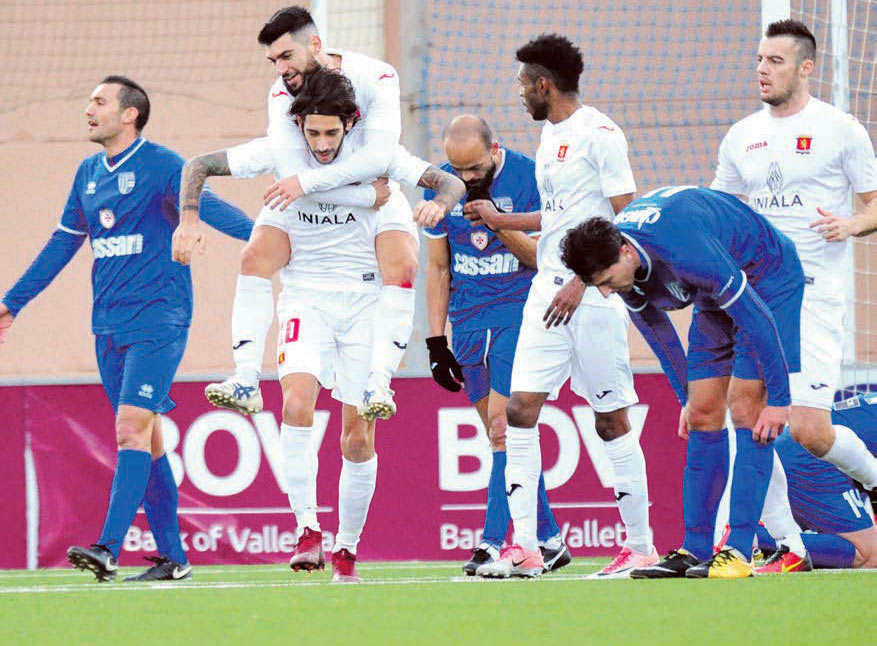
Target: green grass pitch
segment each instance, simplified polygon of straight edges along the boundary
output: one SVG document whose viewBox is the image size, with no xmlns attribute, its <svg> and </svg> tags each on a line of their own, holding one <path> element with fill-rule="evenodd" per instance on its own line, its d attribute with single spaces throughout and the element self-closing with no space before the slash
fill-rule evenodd
<svg viewBox="0 0 877 646">
<path fill-rule="evenodd" d="M 90 574 L 72 570 L 0 571 L 0 641 L 4 646 L 56 644 L 157 645 L 239 644 L 245 646 L 280 644 L 303 646 L 378 644 L 469 644 L 600 645 L 660 644 L 760 646 L 817 644 L 821 645 L 875 643 L 877 635 L 872 605 L 877 583 L 877 571 L 826 571 L 732 581 L 700 580 L 642 581 L 588 581 L 583 578 L 604 564 L 605 560 L 576 558 L 571 566 L 537 580 L 485 581 L 461 576 L 458 563 L 363 563 L 357 566 L 365 585 L 330 585 L 330 571 L 299 575 L 283 566 L 232 566 L 196 567 L 191 582 L 155 584 L 96 583 Z M 119 580 L 137 570 L 122 568 Z"/>
</svg>

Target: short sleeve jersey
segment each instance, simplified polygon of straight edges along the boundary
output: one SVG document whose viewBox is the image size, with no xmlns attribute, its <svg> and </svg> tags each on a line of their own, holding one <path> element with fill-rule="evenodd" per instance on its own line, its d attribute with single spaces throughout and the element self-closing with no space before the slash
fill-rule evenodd
<svg viewBox="0 0 877 646">
<path fill-rule="evenodd" d="M 425 236 L 431 238 L 447 238 L 450 253 L 451 291 L 449 306 L 449 318 L 454 330 L 463 331 L 482 329 L 519 322 L 535 271 L 525 266 L 505 247 L 497 234 L 484 226 L 473 227 L 463 216 L 462 201 L 437 225 L 423 230 Z M 539 210 L 539 195 L 535 179 L 535 164 L 531 159 L 519 153 L 501 148 L 502 161 L 498 166 L 489 192 L 494 202 L 502 211 L 522 213 Z M 449 173 L 455 172 L 449 163 L 441 167 Z M 435 193 L 426 190 L 425 199 L 432 199 Z"/>
<path fill-rule="evenodd" d="M 179 221 L 178 208 L 180 172 L 184 162 L 179 154 L 139 137 L 130 147 L 111 159 L 102 152 L 85 159 L 78 169 L 59 226 L 67 232 L 88 236 L 93 252 L 92 282 L 94 299 L 92 319 L 93 332 L 98 335 L 145 329 L 160 324 L 189 326 L 192 312 L 192 286 L 189 268 L 174 262 L 171 256 L 172 234 Z"/>
<path fill-rule="evenodd" d="M 594 107 L 582 106 L 567 119 L 555 124 L 546 122 L 543 128 L 536 158 L 536 177 L 541 200 L 541 235 L 537 249 L 538 272 L 532 284 L 545 298 L 551 299 L 561 285 L 573 278 L 573 273 L 564 266 L 560 257 L 560 244 L 568 229 L 592 217 L 611 218 L 615 216 L 609 197 L 635 192 L 636 186 L 629 162 L 627 141 L 620 127 Z M 587 288 L 582 302 L 600 306 L 613 306 L 594 288 Z"/>
<path fill-rule="evenodd" d="M 839 270 L 848 243 L 826 242 L 816 230 L 809 227 L 810 223 L 822 217 L 817 211 L 817 207 L 844 217 L 850 216 L 850 188 L 859 194 L 877 190 L 877 165 L 872 144 L 864 127 L 853 117 L 824 102 L 811 97 L 807 105 L 796 114 L 781 118 L 772 117 L 768 108 L 749 116 L 732 126 L 721 143 L 716 174 L 711 188 L 747 197 L 749 206 L 769 219 L 772 224 L 794 241 L 806 274 L 821 292 L 840 294 L 844 288 L 844 274 Z"/>
</svg>

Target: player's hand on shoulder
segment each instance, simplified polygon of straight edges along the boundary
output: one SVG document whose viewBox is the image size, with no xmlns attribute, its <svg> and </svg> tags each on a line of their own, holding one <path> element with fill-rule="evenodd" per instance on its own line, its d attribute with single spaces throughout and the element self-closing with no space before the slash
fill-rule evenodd
<svg viewBox="0 0 877 646">
<path fill-rule="evenodd" d="M 264 200 L 264 204 L 270 208 L 280 210 L 286 209 L 290 203 L 304 196 L 304 192 L 297 175 L 293 175 L 272 184 L 267 188 L 263 196 Z"/>
<path fill-rule="evenodd" d="M 830 212 L 817 206 L 817 212 L 824 217 L 810 223 L 809 227 L 815 229 L 827 242 L 841 242 L 858 233 L 855 226 L 856 222 L 854 218 L 844 218 Z"/>
<path fill-rule="evenodd" d="M 558 291 L 545 313 L 543 320 L 546 324 L 546 328 L 568 324 L 571 318 L 581 301 L 585 290 L 585 286 L 578 277 L 574 277 L 567 281 Z"/>
<path fill-rule="evenodd" d="M 765 444 L 778 436 L 789 422 L 790 410 L 790 406 L 773 406 L 767 405 L 761 412 L 757 421 L 752 430 L 753 438 L 757 442 Z"/>
<path fill-rule="evenodd" d="M 198 254 L 203 254 L 206 244 L 206 240 L 200 220 L 195 222 L 191 222 L 181 219 L 172 237 L 172 259 L 180 264 L 187 265 L 191 263 L 193 253 L 197 248 Z"/>
<path fill-rule="evenodd" d="M 380 177 L 371 183 L 376 195 L 372 208 L 376 210 L 379 209 L 387 203 L 391 195 L 391 191 L 388 178 L 386 177 Z"/>
<path fill-rule="evenodd" d="M 416 223 L 420 226 L 429 228 L 437 225 L 445 215 L 445 208 L 441 205 L 433 200 L 420 200 L 414 208 L 413 216 Z"/>
<path fill-rule="evenodd" d="M 0 303 L 0 343 L 4 343 L 9 330 L 14 320 L 14 316 L 5 304 Z"/>
<path fill-rule="evenodd" d="M 464 216 L 470 223 L 473 227 L 483 225 L 494 230 L 498 228 L 496 218 L 500 214 L 491 200 L 482 199 L 470 201 L 464 204 L 463 210 Z"/>
<path fill-rule="evenodd" d="M 447 344 L 447 337 L 443 335 L 426 338 L 426 343 L 428 348 L 430 368 L 434 381 L 447 390 L 457 392 L 461 390 L 464 379 L 462 370 Z"/>
</svg>

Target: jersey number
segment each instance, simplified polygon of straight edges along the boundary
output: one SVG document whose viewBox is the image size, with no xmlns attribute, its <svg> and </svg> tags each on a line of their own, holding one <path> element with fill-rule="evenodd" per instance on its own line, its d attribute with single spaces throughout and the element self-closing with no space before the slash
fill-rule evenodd
<svg viewBox="0 0 877 646">
<path fill-rule="evenodd" d="M 865 510 L 865 506 L 857 490 L 852 489 L 842 493 L 843 497 L 849 504 L 856 518 L 862 518 L 862 514 L 859 509 Z"/>
<path fill-rule="evenodd" d="M 286 321 L 285 332 L 285 342 L 288 343 L 297 341 L 299 336 L 300 320 L 299 318 L 293 318 Z"/>
</svg>

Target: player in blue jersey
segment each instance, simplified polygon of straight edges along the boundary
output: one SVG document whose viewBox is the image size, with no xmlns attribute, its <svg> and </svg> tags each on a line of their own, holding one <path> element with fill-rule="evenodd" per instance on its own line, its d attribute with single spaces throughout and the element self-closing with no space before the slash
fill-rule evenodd
<svg viewBox="0 0 877 646">
<path fill-rule="evenodd" d="M 116 413 L 115 428 L 119 452 L 104 526 L 98 541 L 89 548 L 75 546 L 68 549 L 68 558 L 75 567 L 91 570 L 100 582 L 115 579 L 122 542 L 141 502 L 154 535 L 159 555 L 144 573 L 126 580 L 178 580 L 192 576 L 179 534 L 176 484 L 163 447 L 160 416 L 176 406 L 169 396 L 170 386 L 184 351 L 193 305 L 190 269 L 171 260 L 171 237 L 178 221 L 180 174 L 184 160 L 174 152 L 140 137 L 151 111 L 148 96 L 141 86 L 124 76 L 107 76 L 91 94 L 86 111 L 89 139 L 104 148 L 79 165 L 59 226 L 31 266 L 4 297 L 0 306 L 0 342 L 23 307 L 47 286 L 89 238 L 94 256 L 92 279 L 94 301 L 92 319 L 98 366 L 104 387 Z M 222 232 L 247 241 L 253 224 L 241 211 L 209 193 L 200 205 L 206 221 Z"/>
<path fill-rule="evenodd" d="M 657 189 L 630 204 L 617 215 L 615 224 L 595 218 L 570 231 L 563 242 L 563 262 L 587 284 L 596 286 L 605 296 L 620 292 L 635 324 L 658 357 L 681 404 L 680 434 L 689 434 L 687 462 L 683 478 L 685 534 L 682 547 L 657 564 L 632 571 L 632 578 L 741 578 L 754 574 L 750 562 L 753 538 L 763 505 L 773 462 L 772 441 L 789 420 L 789 373 L 800 370 L 800 312 L 805 277 L 793 243 L 732 195 L 695 187 L 680 186 Z M 724 417 L 728 408 L 736 430 L 737 449 L 730 497 L 730 533 L 726 548 L 713 555 L 712 544 L 718 506 L 728 475 L 728 440 Z M 694 304 L 687 356 L 665 310 L 679 309 Z"/>
<path fill-rule="evenodd" d="M 781 504 L 765 507 L 762 518 L 765 528 L 759 528 L 758 541 L 761 551 L 774 553 L 758 571 L 759 575 L 817 568 L 877 568 L 877 532 L 872 515 L 855 482 L 830 462 L 815 457 L 796 441 L 787 430 L 775 441 L 775 449 L 781 463 L 787 485 L 788 499 L 783 491 Z M 830 422 L 848 429 L 861 439 L 872 455 L 877 454 L 877 394 L 864 394 L 834 403 Z M 805 567 L 789 568 L 788 557 L 790 550 L 785 539 L 789 534 L 799 534 L 806 550 Z"/>
<path fill-rule="evenodd" d="M 423 229 L 428 240 L 427 301 L 430 335 L 426 340 L 434 380 L 443 387 L 455 393 L 463 387 L 487 430 L 493 454 L 483 538 L 462 570 L 468 575 L 474 575 L 479 566 L 498 559 L 510 521 L 505 479 L 506 456 L 505 439 L 506 418 L 505 409 L 510 393 L 511 370 L 524 307 L 536 264 L 536 238 L 519 231 L 492 230 L 483 225 L 472 227 L 463 215 L 461 202 L 435 227 Z M 464 114 L 451 121 L 444 134 L 444 149 L 449 162 L 441 169 L 459 175 L 467 187 L 467 200 L 490 199 L 504 212 L 527 213 L 540 209 L 534 162 L 520 153 L 498 146 L 488 124 L 479 117 Z M 546 570 L 558 569 L 569 563 L 570 557 L 548 503 L 544 481 L 540 476 L 538 498 L 538 536 Z M 445 326 L 449 316 L 453 332 L 453 351 L 448 348 Z M 426 198 L 431 200 L 432 192 L 426 191 Z"/>
</svg>

